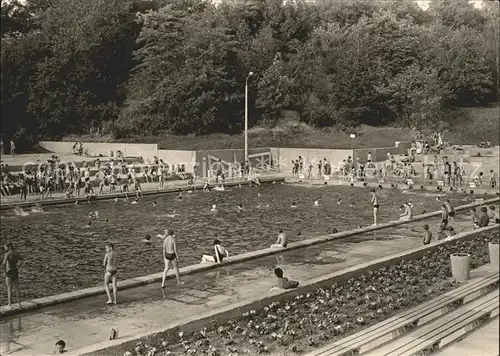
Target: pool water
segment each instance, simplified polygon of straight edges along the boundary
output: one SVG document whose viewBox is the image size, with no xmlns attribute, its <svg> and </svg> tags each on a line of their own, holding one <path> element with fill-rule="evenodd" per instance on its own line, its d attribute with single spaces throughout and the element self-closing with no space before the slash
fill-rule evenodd
<svg viewBox="0 0 500 356">
<path fill-rule="evenodd" d="M 161 241 L 155 236 L 167 228 L 173 229 L 176 234 L 181 267 L 198 263 L 203 253 L 213 254 L 213 238 L 219 238 L 232 255 L 265 248 L 274 243 L 280 228 L 286 231 L 291 242 L 327 234 L 332 227 L 341 231 L 372 224 L 369 189 L 333 186 L 297 186 L 285 184 L 270 184 L 259 187 L 235 187 L 222 192 L 197 192 L 193 194 L 184 194 L 181 201 L 176 194 L 146 197 L 134 205 L 133 200 L 105 201 L 87 204 L 47 207 L 43 213 L 32 213 L 28 216 L 17 216 L 12 212 L 4 212 L 1 219 L 1 242 L 12 241 L 25 260 L 20 272 L 21 292 L 23 300 L 61 293 L 96 285 L 102 283 L 103 268 L 102 264 L 106 242 L 113 242 L 118 252 L 119 279 L 132 278 L 162 271 L 163 267 Z M 439 210 L 441 203 L 437 201 L 434 194 L 407 194 L 395 189 L 379 191 L 381 207 L 379 214 L 379 223 L 397 219 L 401 202 L 412 198 L 416 214 Z M 88 214 L 98 210 L 99 218 L 93 218 L 91 227 L 87 228 Z M 463 195 L 458 193 L 451 196 L 452 203 L 459 205 Z M 151 234 L 153 243 L 149 245 L 142 242 L 146 234 Z M 6 303 L 6 289 L 2 288 L 1 297 L 2 305 Z M 237 204 L 243 204 L 244 212 L 237 211 Z M 217 212 L 210 212 L 213 204 L 217 205 Z M 296 202 L 298 208 L 291 208 L 292 202 Z M 319 200 L 319 206 L 314 206 L 314 200 Z"/>
</svg>

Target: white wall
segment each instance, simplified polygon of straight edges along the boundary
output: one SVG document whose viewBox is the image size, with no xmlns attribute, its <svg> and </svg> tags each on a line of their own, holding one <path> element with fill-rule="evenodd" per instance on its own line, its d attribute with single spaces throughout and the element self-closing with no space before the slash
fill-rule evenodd
<svg viewBox="0 0 500 356">
<path fill-rule="evenodd" d="M 146 160 L 158 155 L 158 149 L 157 144 L 144 144 L 122 143 L 87 142 L 83 142 L 83 146 L 84 152 L 88 152 L 88 155 L 95 156 L 99 156 L 100 154 L 106 157 L 108 156 L 110 151 L 121 151 L 125 157 L 138 157 L 143 156 Z M 74 142 L 68 141 L 69 142 L 60 141 L 62 142 L 48 141 L 42 141 L 38 144 L 43 148 L 49 151 L 60 154 L 66 154 L 73 153 L 73 148 Z"/>
</svg>

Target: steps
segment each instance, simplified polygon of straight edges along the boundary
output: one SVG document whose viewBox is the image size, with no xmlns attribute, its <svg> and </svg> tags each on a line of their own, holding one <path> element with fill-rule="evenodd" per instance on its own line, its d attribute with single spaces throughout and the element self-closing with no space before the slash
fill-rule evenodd
<svg viewBox="0 0 500 356">
<path fill-rule="evenodd" d="M 474 329 L 498 313 L 499 297 L 498 293 L 499 273 L 497 272 L 484 277 L 472 280 L 458 288 L 436 298 L 347 337 L 308 354 L 307 356 L 342 356 L 359 355 L 382 356 L 406 356 L 431 352 L 443 347 L 442 340 L 447 338 L 447 344 L 455 339 L 449 337 L 456 334 L 457 338 Z"/>
</svg>

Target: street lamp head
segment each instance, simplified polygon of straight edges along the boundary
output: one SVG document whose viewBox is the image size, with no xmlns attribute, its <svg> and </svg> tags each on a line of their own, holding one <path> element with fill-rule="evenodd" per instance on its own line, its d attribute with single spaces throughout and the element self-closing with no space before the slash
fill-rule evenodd
<svg viewBox="0 0 500 356">
<path fill-rule="evenodd" d="M 249 72 L 248 74 L 249 76 L 253 76 L 255 74 L 253 72 Z"/>
</svg>

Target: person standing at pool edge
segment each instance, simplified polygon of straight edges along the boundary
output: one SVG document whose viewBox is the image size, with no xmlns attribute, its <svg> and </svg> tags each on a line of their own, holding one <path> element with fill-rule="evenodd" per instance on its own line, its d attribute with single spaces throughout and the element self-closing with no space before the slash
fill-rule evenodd
<svg viewBox="0 0 500 356">
<path fill-rule="evenodd" d="M 12 290 L 15 289 L 17 299 L 19 307 L 21 306 L 20 294 L 19 289 L 19 269 L 22 264 L 22 258 L 18 252 L 13 247 L 12 243 L 6 243 L 3 247 L 5 252 L 3 261 L 3 265 L 5 269 L 8 300 L 8 307 L 10 307 L 12 303 Z"/>
<path fill-rule="evenodd" d="M 117 304 L 117 275 L 116 258 L 117 254 L 113 244 L 109 243 L 106 247 L 106 252 L 103 263 L 104 269 L 105 267 L 104 281 L 106 293 L 108 297 L 106 304 Z M 109 283 L 112 283 L 113 291 L 113 298 L 112 300 L 109 287 Z"/>
<path fill-rule="evenodd" d="M 375 189 L 371 189 L 370 191 L 371 195 L 371 202 L 373 209 L 373 217 L 374 221 L 373 226 L 377 226 L 377 223 L 378 211 L 380 207 L 379 204 L 379 200 L 378 196 L 375 191 Z"/>
<path fill-rule="evenodd" d="M 173 230 L 166 230 L 166 236 L 163 242 L 163 257 L 165 265 L 162 281 L 162 288 L 164 288 L 168 271 L 170 268 L 171 263 L 176 275 L 177 283 L 178 285 L 182 284 L 180 280 L 179 269 L 178 265 L 179 261 L 178 256 L 175 237 Z"/>
</svg>

